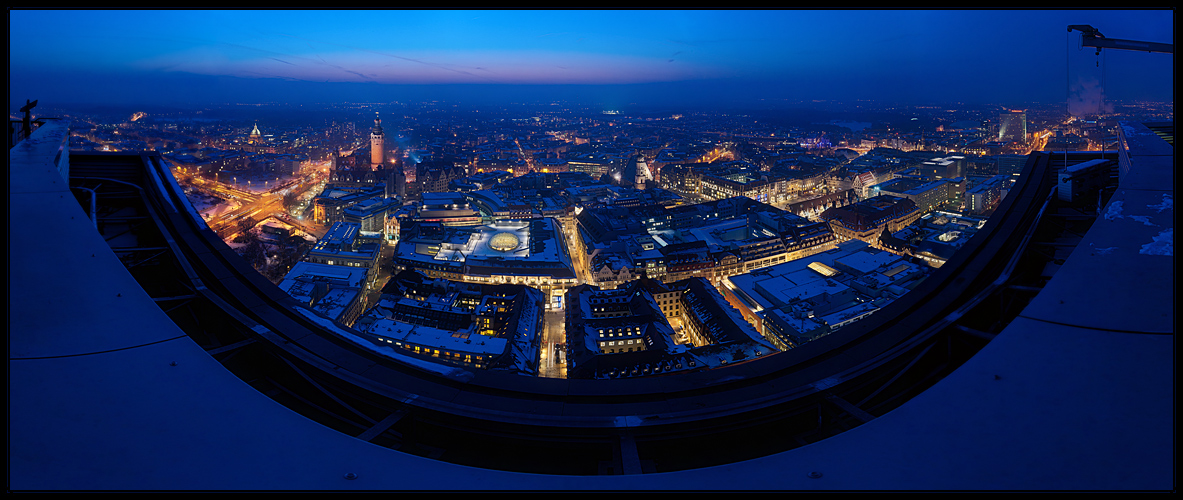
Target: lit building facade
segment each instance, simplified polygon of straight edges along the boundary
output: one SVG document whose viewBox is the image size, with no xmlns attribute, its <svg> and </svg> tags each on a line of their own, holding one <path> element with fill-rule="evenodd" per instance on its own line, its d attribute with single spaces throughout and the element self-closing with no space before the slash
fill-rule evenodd
<svg viewBox="0 0 1183 500">
<path fill-rule="evenodd" d="M 484 369 L 503 370 L 531 376 L 538 375 L 544 296 L 538 289 L 517 285 L 476 285 L 429 278 L 417 272 L 404 272 L 397 275 L 387 284 L 377 305 L 356 321 L 354 328 L 373 343 L 401 349 L 401 353 L 440 363 Z"/>
<path fill-rule="evenodd" d="M 976 184 L 965 192 L 965 208 L 968 213 L 975 215 L 985 215 L 991 213 L 1002 199 L 1010 180 L 1012 176 L 999 174 Z"/>
<path fill-rule="evenodd" d="M 880 195 L 848 206 L 830 208 L 821 214 L 820 218 L 828 223 L 839 242 L 857 239 L 877 246 L 880 236 L 885 229 L 893 233 L 915 222 L 922 214 L 920 208 L 910 199 L 887 195 Z"/>
</svg>

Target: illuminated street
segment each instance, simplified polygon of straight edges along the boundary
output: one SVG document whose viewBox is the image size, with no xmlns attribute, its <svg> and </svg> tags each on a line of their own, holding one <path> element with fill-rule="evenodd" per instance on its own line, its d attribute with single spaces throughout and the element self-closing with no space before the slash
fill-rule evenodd
<svg viewBox="0 0 1183 500">
<path fill-rule="evenodd" d="M 567 378 L 566 370 L 565 355 L 561 347 L 566 341 L 565 331 L 564 312 L 560 310 L 548 310 L 544 316 L 544 331 L 541 346 L 540 358 L 541 364 L 538 376 L 552 378 Z"/>
</svg>

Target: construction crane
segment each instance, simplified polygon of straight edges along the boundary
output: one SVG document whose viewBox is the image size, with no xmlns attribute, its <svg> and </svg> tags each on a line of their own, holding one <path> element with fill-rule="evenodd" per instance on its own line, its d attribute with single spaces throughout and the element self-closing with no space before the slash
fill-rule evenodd
<svg viewBox="0 0 1183 500">
<path fill-rule="evenodd" d="M 1101 34 L 1099 30 L 1089 25 L 1069 25 L 1067 29 L 1070 33 L 1074 30 L 1082 32 L 1082 46 L 1096 47 L 1096 55 L 1100 54 L 1102 48 L 1109 48 L 1136 51 L 1167 53 L 1174 53 L 1173 44 L 1108 38 Z"/>
</svg>

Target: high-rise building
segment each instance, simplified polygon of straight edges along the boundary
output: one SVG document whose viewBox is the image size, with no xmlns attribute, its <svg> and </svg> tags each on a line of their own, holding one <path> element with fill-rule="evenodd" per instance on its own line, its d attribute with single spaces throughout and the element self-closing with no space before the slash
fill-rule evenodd
<svg viewBox="0 0 1183 500">
<path fill-rule="evenodd" d="M 381 125 L 381 120 L 376 111 L 375 123 L 371 136 L 371 169 L 376 170 L 384 164 L 384 134 Z"/>
<path fill-rule="evenodd" d="M 1026 116 L 1025 111 L 1017 110 L 1012 110 L 1001 114 L 998 135 L 999 140 L 1010 142 L 1026 142 L 1027 138 L 1026 123 Z"/>
<path fill-rule="evenodd" d="M 998 174 L 1017 175 L 1021 173 L 1028 160 L 1028 155 L 1021 155 L 1009 154 L 1007 155 L 996 155 L 995 160 Z"/>
</svg>

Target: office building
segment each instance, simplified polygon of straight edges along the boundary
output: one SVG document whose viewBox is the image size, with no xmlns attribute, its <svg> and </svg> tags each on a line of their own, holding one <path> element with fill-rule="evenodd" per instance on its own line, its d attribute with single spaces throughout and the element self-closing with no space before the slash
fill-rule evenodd
<svg viewBox="0 0 1183 500">
<path fill-rule="evenodd" d="M 436 363 L 482 369 L 499 370 L 521 375 L 536 376 L 538 372 L 545 295 L 536 289 L 522 285 L 474 284 L 427 278 L 418 272 L 404 271 L 395 276 L 384 288 L 379 302 L 354 324 L 361 336 L 378 346 L 381 352 L 392 357 L 411 356 Z"/>
<path fill-rule="evenodd" d="M 279 289 L 316 311 L 347 326 L 352 324 L 359 317 L 365 306 L 365 295 L 367 280 L 367 270 L 363 268 L 308 262 L 297 262 L 279 285 Z"/>
<path fill-rule="evenodd" d="M 363 233 L 359 224 L 340 222 L 333 224 L 327 233 L 317 241 L 305 256 L 303 260 L 307 262 L 364 269 L 366 280 L 362 285 L 367 291 L 375 285 L 378 273 L 378 263 L 382 242 L 382 235 L 374 233 Z"/>
<path fill-rule="evenodd" d="M 1012 110 L 1001 114 L 998 135 L 999 141 L 1010 142 L 1025 143 L 1027 140 L 1027 132 L 1026 111 Z"/>
</svg>

